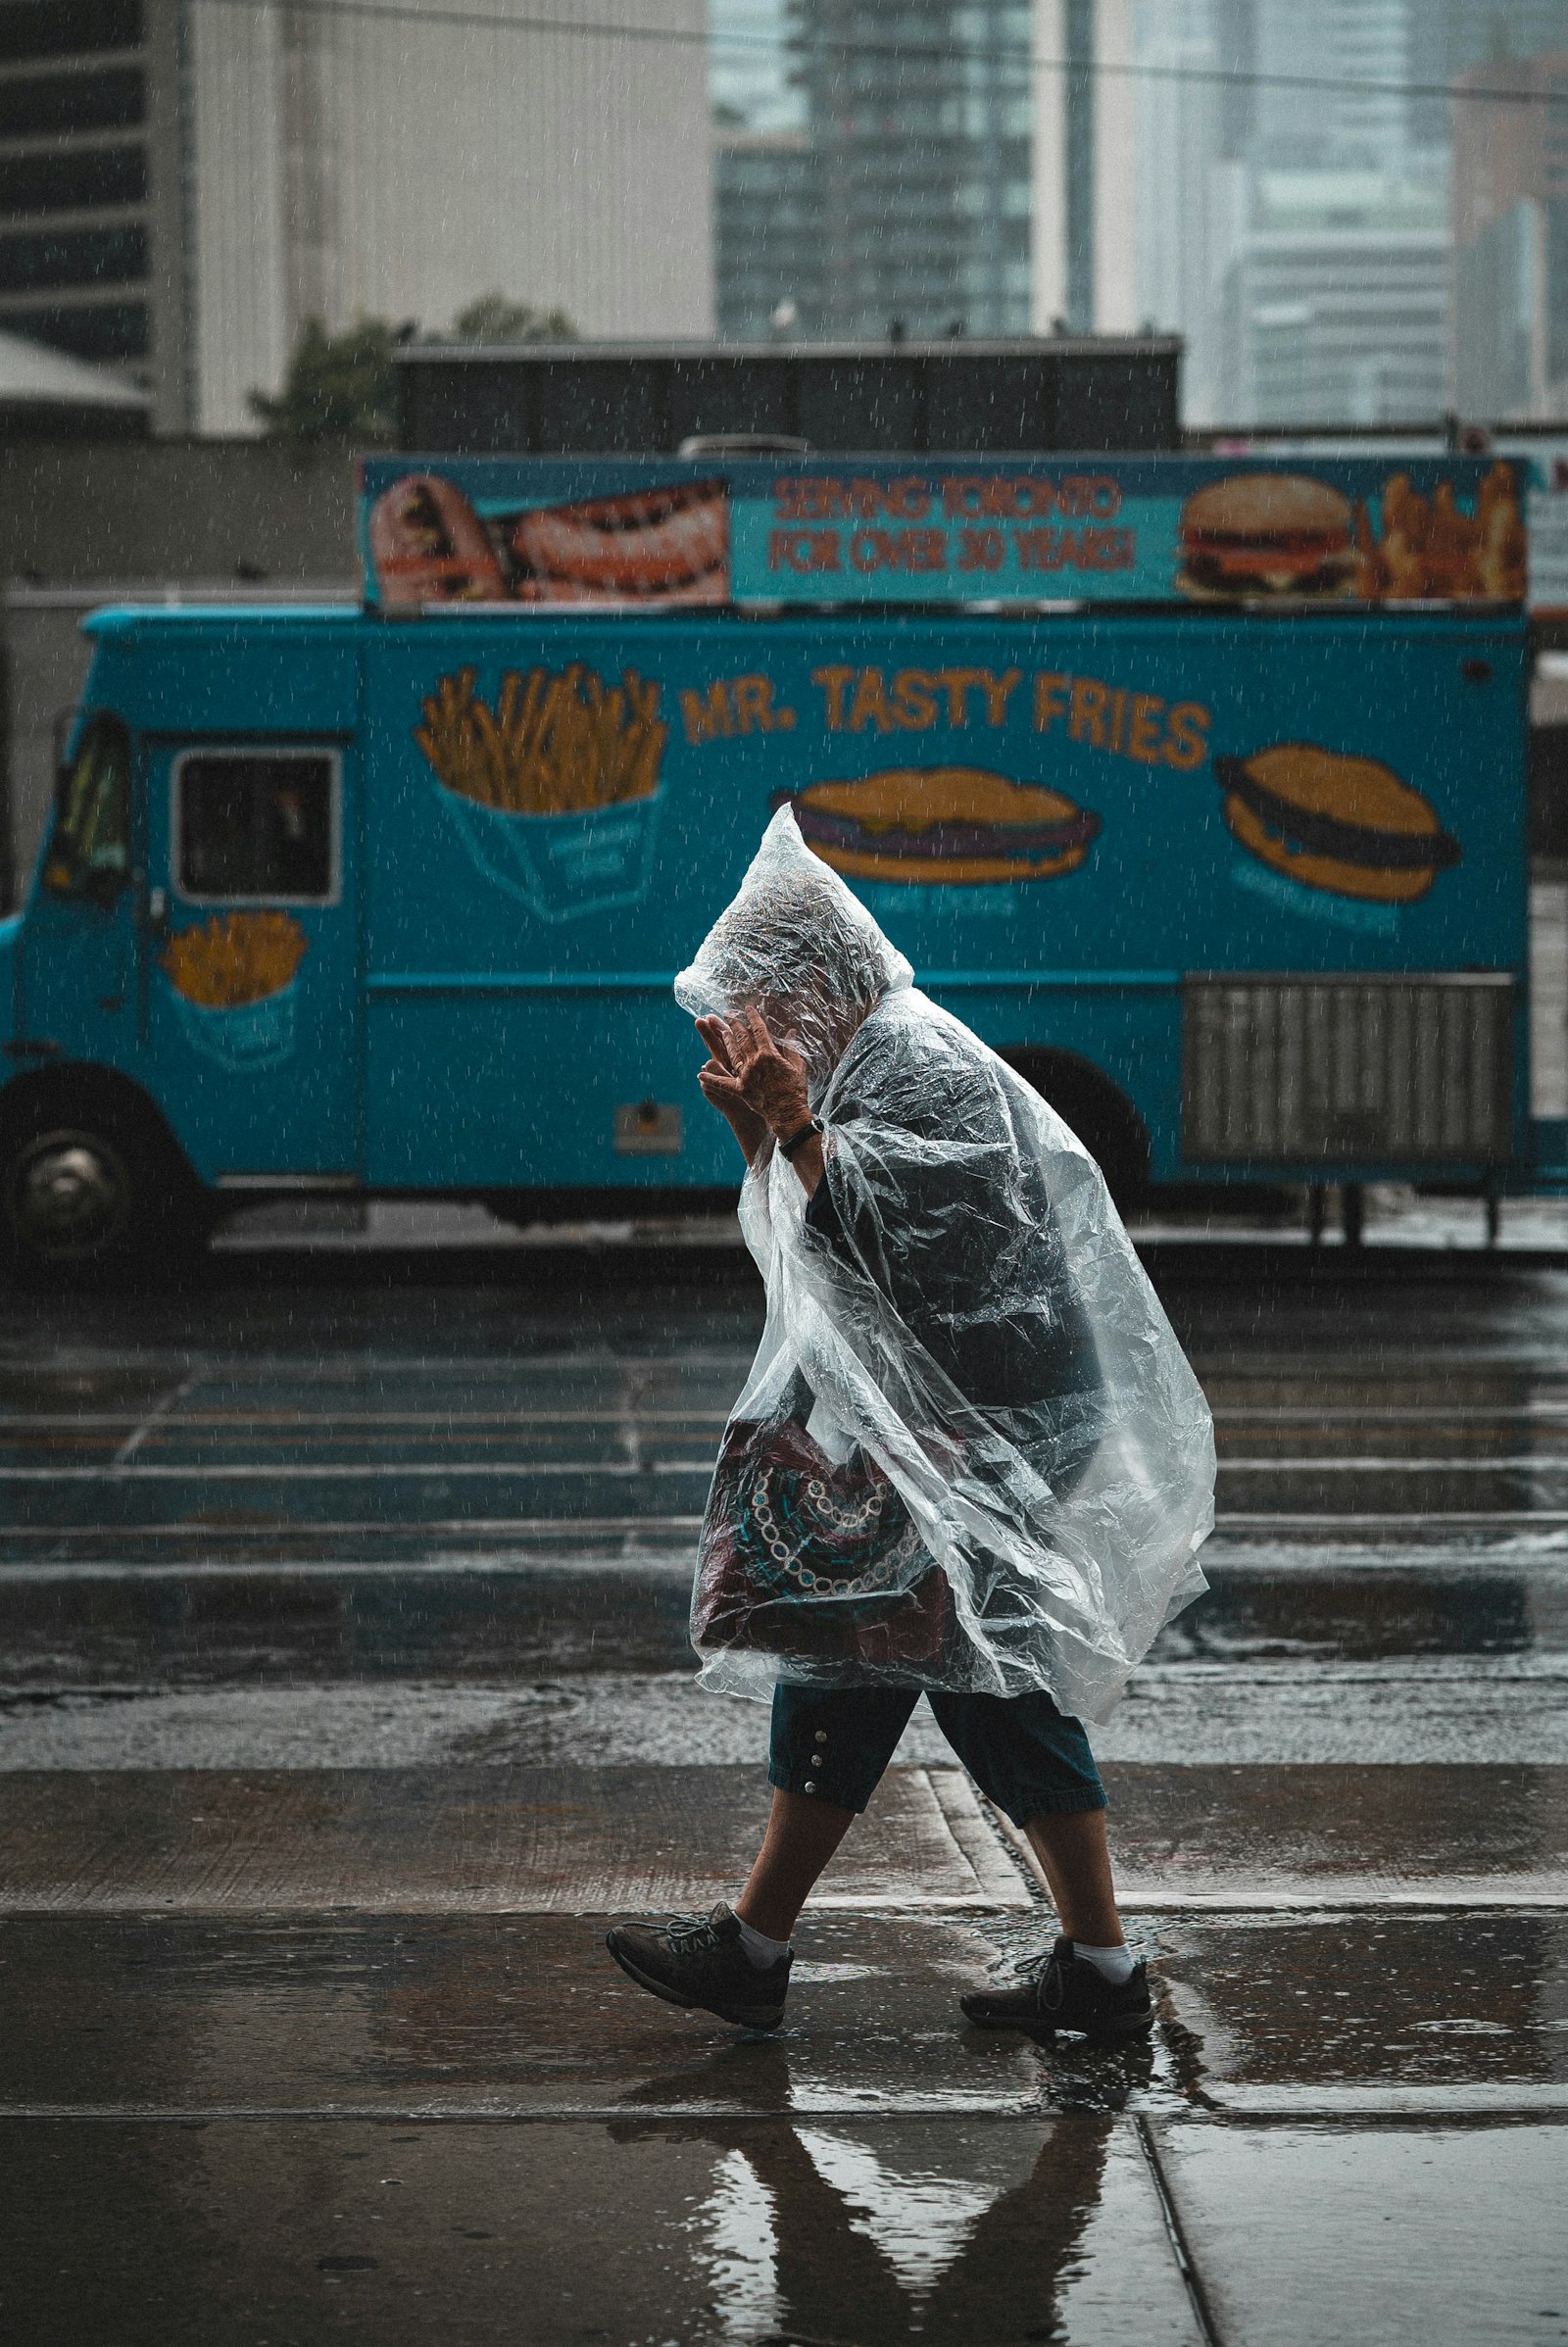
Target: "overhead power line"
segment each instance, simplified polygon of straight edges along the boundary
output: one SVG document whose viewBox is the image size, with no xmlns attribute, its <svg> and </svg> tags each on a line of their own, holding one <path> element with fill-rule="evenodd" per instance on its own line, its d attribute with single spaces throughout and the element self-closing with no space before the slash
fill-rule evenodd
<svg viewBox="0 0 1568 2347">
<path fill-rule="evenodd" d="M 285 10 L 292 16 L 504 32 L 531 32 L 583 40 L 609 39 L 683 49 L 740 51 L 752 54 L 945 63 L 966 58 L 1014 66 L 1023 73 L 1045 73 L 1237 88 L 1494 104 L 1521 107 L 1560 107 L 1568 113 L 1568 92 L 1497 85 L 1462 86 L 1440 82 L 1370 79 L 1329 74 L 1269 73 L 1213 66 L 1169 65 L 1044 55 L 1027 42 L 981 41 L 958 48 L 942 44 L 786 34 L 778 36 L 635 24 L 609 19 L 584 21 L 471 7 L 432 8 L 416 0 L 194 0 L 197 6 L 233 8 L 253 12 Z"/>
</svg>

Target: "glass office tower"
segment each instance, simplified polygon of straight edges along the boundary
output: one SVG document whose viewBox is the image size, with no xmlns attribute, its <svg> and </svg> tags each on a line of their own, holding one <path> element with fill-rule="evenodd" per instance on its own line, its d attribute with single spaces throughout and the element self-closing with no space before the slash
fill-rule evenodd
<svg viewBox="0 0 1568 2347">
<path fill-rule="evenodd" d="M 782 311 L 788 332 L 812 339 L 1016 335 L 1031 323 L 1031 102 L 1028 58 L 1035 12 L 1024 0 L 780 0 L 776 82 L 740 71 L 746 52 L 715 47 L 715 201 L 717 220 L 717 303 L 721 331 L 739 337 L 766 334 Z M 729 0 L 737 24 L 760 29 L 757 0 Z M 711 19 L 720 37 L 731 20 L 721 0 Z"/>
</svg>

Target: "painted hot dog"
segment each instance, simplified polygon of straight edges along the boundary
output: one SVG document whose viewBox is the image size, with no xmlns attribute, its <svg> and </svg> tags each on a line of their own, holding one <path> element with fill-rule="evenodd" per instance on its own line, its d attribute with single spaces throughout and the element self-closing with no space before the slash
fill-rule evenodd
<svg viewBox="0 0 1568 2347">
<path fill-rule="evenodd" d="M 520 600 L 543 602 L 619 602 L 644 598 L 668 603 L 718 603 L 728 594 L 728 508 L 723 482 L 704 481 L 539 511 L 522 515 L 513 530 L 512 546 L 520 573 L 515 591 Z"/>
</svg>

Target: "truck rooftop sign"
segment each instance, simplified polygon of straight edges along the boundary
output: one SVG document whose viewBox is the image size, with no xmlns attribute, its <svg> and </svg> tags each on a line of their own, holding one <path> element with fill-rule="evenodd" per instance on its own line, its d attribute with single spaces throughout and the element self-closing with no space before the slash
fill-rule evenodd
<svg viewBox="0 0 1568 2347">
<path fill-rule="evenodd" d="M 1527 588 L 1527 466 L 1506 459 L 1131 458 L 1084 457 L 704 460 L 642 458 L 372 458 L 362 465 L 361 537 L 367 603 L 389 610 L 450 605 L 654 610 L 695 606 L 1073 604 L 1309 606 L 1522 603 Z"/>
</svg>

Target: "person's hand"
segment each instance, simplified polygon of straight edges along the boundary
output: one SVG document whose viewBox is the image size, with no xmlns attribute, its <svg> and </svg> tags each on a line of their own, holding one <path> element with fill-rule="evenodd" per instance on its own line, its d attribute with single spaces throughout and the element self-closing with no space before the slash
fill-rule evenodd
<svg viewBox="0 0 1568 2347">
<path fill-rule="evenodd" d="M 732 1093 L 780 1141 L 788 1139 L 810 1117 L 805 1058 L 791 1042 L 775 1040 L 759 1009 L 750 1003 L 734 1019 L 719 1022 L 727 1073 L 722 1080 Z M 709 1046 L 718 1055 L 714 1043 Z"/>
<path fill-rule="evenodd" d="M 711 1054 L 697 1078 L 706 1099 L 726 1118 L 749 1163 L 754 1160 L 767 1139 L 768 1129 L 763 1119 L 748 1105 L 734 1076 L 724 1022 L 712 1015 L 696 1020 L 697 1031 Z"/>
<path fill-rule="evenodd" d="M 697 1020 L 698 1030 L 712 1055 L 698 1076 L 705 1097 L 728 1118 L 751 1164 L 770 1133 L 780 1142 L 789 1140 L 810 1117 L 805 1059 L 792 1043 L 775 1041 L 760 1011 L 751 1004 L 729 1022 L 715 1017 Z M 825 1176 L 821 1140 L 813 1134 L 799 1147 L 793 1170 L 809 1198 Z"/>
</svg>

